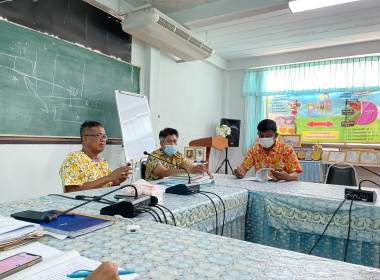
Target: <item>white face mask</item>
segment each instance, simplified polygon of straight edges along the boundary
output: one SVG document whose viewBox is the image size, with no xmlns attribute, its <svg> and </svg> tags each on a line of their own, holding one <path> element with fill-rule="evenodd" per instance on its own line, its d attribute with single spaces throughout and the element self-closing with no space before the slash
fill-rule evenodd
<svg viewBox="0 0 380 280">
<path fill-rule="evenodd" d="M 270 148 L 274 143 L 274 139 L 272 138 L 259 138 L 259 143 L 262 147 L 266 148 Z"/>
</svg>

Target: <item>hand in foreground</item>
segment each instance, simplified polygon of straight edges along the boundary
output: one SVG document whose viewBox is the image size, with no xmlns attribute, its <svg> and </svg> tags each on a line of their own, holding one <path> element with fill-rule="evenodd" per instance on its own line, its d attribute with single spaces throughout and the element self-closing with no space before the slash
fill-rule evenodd
<svg viewBox="0 0 380 280">
<path fill-rule="evenodd" d="M 276 169 L 272 171 L 271 172 L 273 176 L 277 181 L 282 180 L 288 180 L 289 174 L 287 172 L 280 168 L 279 168 L 277 169 Z"/>
<path fill-rule="evenodd" d="M 123 182 L 130 177 L 128 176 L 133 174 L 133 168 L 128 166 L 123 166 L 113 171 L 109 176 L 110 180 L 112 181 L 114 186 L 117 185 L 121 185 L 119 184 Z"/>
<path fill-rule="evenodd" d="M 93 272 L 87 277 L 86 276 L 85 280 L 120 280 L 120 278 L 118 274 L 118 269 L 117 265 L 111 262 L 104 262 Z"/>
<path fill-rule="evenodd" d="M 192 170 L 192 174 L 193 173 L 203 174 L 204 172 L 208 172 L 207 168 L 206 166 L 202 164 L 198 164 L 197 166 L 196 164 Z"/>
<path fill-rule="evenodd" d="M 245 168 L 241 166 L 238 166 L 234 171 L 235 176 L 239 179 L 240 179 L 244 178 L 247 172 Z"/>
</svg>

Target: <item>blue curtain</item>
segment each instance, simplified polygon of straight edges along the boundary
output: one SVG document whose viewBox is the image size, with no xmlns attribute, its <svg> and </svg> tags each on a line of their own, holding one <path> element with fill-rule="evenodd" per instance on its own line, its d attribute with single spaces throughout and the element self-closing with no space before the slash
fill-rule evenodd
<svg viewBox="0 0 380 280">
<path fill-rule="evenodd" d="M 247 70 L 244 78 L 243 95 L 245 98 L 245 129 L 246 133 L 243 146 L 243 151 L 245 154 L 253 144 L 256 137 L 256 129 L 258 122 L 266 117 L 266 105 L 265 100 L 266 96 L 290 94 L 319 93 L 329 92 L 366 91 L 371 91 L 380 90 L 380 56 L 371 56 L 373 57 L 350 58 L 289 65 L 278 66 L 249 70 Z"/>
</svg>

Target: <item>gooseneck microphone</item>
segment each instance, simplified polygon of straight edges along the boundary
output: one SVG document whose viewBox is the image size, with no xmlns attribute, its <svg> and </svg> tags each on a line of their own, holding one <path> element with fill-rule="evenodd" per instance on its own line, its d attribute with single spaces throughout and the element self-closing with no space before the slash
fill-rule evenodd
<svg viewBox="0 0 380 280">
<path fill-rule="evenodd" d="M 94 197 L 94 199 L 90 200 L 78 205 L 71 208 L 58 214 L 55 214 L 37 211 L 28 210 L 16 213 L 11 214 L 10 216 L 16 219 L 40 223 L 49 223 L 61 216 L 71 211 L 87 204 L 94 201 L 98 201 L 103 197 L 119 190 L 126 187 L 133 187 L 135 190 L 135 194 L 136 192 L 135 199 L 137 196 L 137 190 L 135 186 L 131 185 L 124 185 L 117 188 L 100 196 Z"/>
<path fill-rule="evenodd" d="M 178 168 L 183 170 L 187 173 L 188 177 L 188 183 L 186 184 L 180 184 L 167 188 L 166 188 L 165 192 L 168 193 L 176 194 L 181 195 L 189 195 L 194 193 L 198 193 L 200 190 L 200 184 L 198 183 L 191 183 L 191 177 L 189 172 L 184 168 L 176 164 L 170 162 L 164 159 L 151 154 L 145 151 L 144 150 L 144 155 L 148 155 L 148 157 L 153 157 L 170 164 Z"/>
</svg>

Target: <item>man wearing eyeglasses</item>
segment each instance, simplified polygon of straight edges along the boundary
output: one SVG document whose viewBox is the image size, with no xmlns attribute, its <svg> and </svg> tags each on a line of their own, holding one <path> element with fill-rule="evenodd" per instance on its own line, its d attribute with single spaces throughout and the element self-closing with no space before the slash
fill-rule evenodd
<svg viewBox="0 0 380 280">
<path fill-rule="evenodd" d="M 82 146 L 82 150 L 80 151 L 70 153 L 63 162 L 59 171 L 62 182 L 64 192 L 69 192 L 80 191 L 112 186 L 117 186 L 127 179 L 132 172 L 132 168 L 127 166 L 119 168 L 112 172 L 108 165 L 107 161 L 98 155 L 105 150 L 107 137 L 104 128 L 100 123 L 93 121 L 86 121 L 81 126 L 80 131 Z"/>
</svg>

